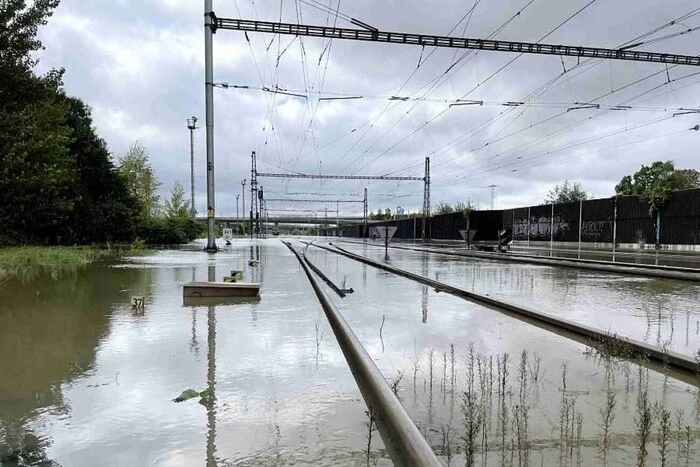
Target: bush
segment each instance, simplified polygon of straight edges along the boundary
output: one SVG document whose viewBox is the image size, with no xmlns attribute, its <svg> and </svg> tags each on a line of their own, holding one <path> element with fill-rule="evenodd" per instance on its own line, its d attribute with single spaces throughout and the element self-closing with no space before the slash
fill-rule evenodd
<svg viewBox="0 0 700 467">
<path fill-rule="evenodd" d="M 139 230 L 139 238 L 143 240 L 146 244 L 153 245 L 178 244 L 184 244 L 197 238 L 202 232 L 203 226 L 191 218 L 183 217 L 156 217 L 145 222 Z"/>
</svg>

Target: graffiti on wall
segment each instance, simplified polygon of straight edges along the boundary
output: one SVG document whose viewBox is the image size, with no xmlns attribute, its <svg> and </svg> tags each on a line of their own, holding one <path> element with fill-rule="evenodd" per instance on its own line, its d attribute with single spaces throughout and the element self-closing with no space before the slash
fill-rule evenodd
<svg viewBox="0 0 700 467">
<path fill-rule="evenodd" d="M 602 238 L 606 232 L 611 221 L 604 221 L 598 220 L 596 221 L 584 221 L 581 228 L 581 234 L 582 238 L 592 240 L 598 240 Z"/>
<path fill-rule="evenodd" d="M 555 216 L 551 218 L 548 216 L 533 216 L 530 218 L 514 218 L 513 231 L 514 239 L 548 239 L 552 236 L 564 235 L 570 230 L 570 224 L 566 219 L 561 216 Z"/>
</svg>

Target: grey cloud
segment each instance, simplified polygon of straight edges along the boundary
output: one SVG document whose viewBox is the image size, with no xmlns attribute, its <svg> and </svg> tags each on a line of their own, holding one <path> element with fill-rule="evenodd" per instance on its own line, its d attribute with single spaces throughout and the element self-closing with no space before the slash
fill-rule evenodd
<svg viewBox="0 0 700 467">
<path fill-rule="evenodd" d="M 251 90 L 215 91 L 217 213 L 233 215 L 241 178 L 250 178 L 249 153 L 257 150 L 260 170 L 311 172 L 343 170 L 348 173 L 421 175 L 423 157 L 430 155 L 433 165 L 433 202 L 471 199 L 486 207 L 491 203 L 488 185 L 497 184 L 499 208 L 539 202 L 552 186 L 566 179 L 577 180 L 599 197 L 611 195 L 616 181 L 642 164 L 661 158 L 675 160 L 680 167 L 697 167 L 693 150 L 698 132 L 685 131 L 698 121 L 694 116 L 684 116 L 559 151 L 555 149 L 672 114 L 675 107 L 695 105 L 693 76 L 663 85 L 697 70 L 670 66 L 668 79 L 663 65 L 612 62 L 577 68 L 576 58 L 522 56 L 491 79 L 486 79 L 516 56 L 508 54 L 479 53 L 459 61 L 460 70 L 430 91 L 429 98 L 455 99 L 476 88 L 467 98 L 496 102 L 521 99 L 569 69 L 534 102 L 555 103 L 585 102 L 660 70 L 661 74 L 600 100 L 614 106 L 657 87 L 654 92 L 631 101 L 630 105 L 670 109 L 666 112 L 608 112 L 566 132 L 556 133 L 568 125 L 604 111 L 578 110 L 538 126 L 533 124 L 562 112 L 561 108 L 460 107 L 451 109 L 401 143 L 397 143 L 447 107 L 439 102 L 414 103 L 393 103 L 360 141 L 360 137 L 387 106 L 387 100 L 371 99 L 319 103 L 312 92 L 308 101 Z M 137 138 L 150 150 L 153 165 L 164 184 L 163 196 L 177 179 L 189 190 L 189 137 L 184 120 L 195 114 L 204 125 L 202 3 L 179 0 L 143 1 L 96 1 L 64 0 L 49 25 L 41 30 L 47 49 L 41 56 L 41 67 L 66 66 L 66 90 L 93 105 L 96 126 L 117 156 Z M 326 40 L 249 34 L 250 46 L 242 33 L 220 30 L 215 37 L 215 80 L 238 84 L 318 91 L 325 72 L 324 90 L 369 96 L 421 95 L 464 51 L 426 49 L 335 40 L 328 49 Z M 687 0 L 661 4 L 652 0 L 637 1 L 632 10 L 626 0 L 598 1 L 548 37 L 545 42 L 613 47 L 695 8 L 696 2 Z M 340 11 L 385 30 L 446 34 L 474 3 L 458 1 L 426 2 L 395 1 L 340 2 Z M 421 183 L 308 182 L 265 179 L 263 183 L 270 192 L 327 192 L 337 198 L 369 188 L 372 209 L 401 205 L 413 211 L 421 207 Z M 496 37 L 506 39 L 536 41 L 586 3 L 537 0 Z M 465 34 L 469 37 L 486 37 L 528 2 L 483 0 L 476 6 Z M 214 0 L 215 10 L 221 16 L 241 16 L 273 21 L 280 18 L 279 1 Z M 196 179 L 198 211 L 205 212 L 204 130 L 196 133 Z M 690 34 L 643 47 L 651 50 L 696 54 L 695 37 Z M 304 22 L 325 25 L 328 15 L 300 3 Z M 283 2 L 282 21 L 296 22 L 296 1 Z M 502 117 L 447 148 L 446 144 L 505 112 Z M 312 138 L 309 127 L 309 106 L 316 111 Z M 452 34 L 463 34 L 464 22 Z M 276 66 L 278 53 L 289 45 Z M 306 68 L 302 70 L 302 41 Z M 680 25 L 663 33 L 681 31 Z M 687 26 L 698 25 L 694 17 Z"/>
</svg>

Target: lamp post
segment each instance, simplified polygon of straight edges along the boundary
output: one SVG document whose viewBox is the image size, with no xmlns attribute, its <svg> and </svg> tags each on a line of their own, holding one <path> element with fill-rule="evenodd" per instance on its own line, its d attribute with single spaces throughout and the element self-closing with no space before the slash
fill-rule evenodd
<svg viewBox="0 0 700 467">
<path fill-rule="evenodd" d="M 197 128 L 196 124 L 198 120 L 195 116 L 187 119 L 187 126 L 190 131 L 190 145 L 191 167 L 191 197 L 190 214 L 192 218 L 196 217 L 195 200 L 195 190 L 194 167 L 194 132 Z"/>
</svg>

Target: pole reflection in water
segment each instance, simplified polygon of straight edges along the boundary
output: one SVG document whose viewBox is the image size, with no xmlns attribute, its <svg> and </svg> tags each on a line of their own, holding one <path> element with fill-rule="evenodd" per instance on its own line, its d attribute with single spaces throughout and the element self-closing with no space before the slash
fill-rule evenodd
<svg viewBox="0 0 700 467">
<path fill-rule="evenodd" d="M 207 390 L 209 394 L 209 398 L 206 404 L 207 412 L 207 443 L 206 450 L 207 466 L 212 467 L 217 465 L 216 458 L 216 404 L 215 387 L 216 365 L 216 319 L 214 306 L 209 306 L 207 318 L 207 341 L 208 345 L 207 364 Z M 208 275 L 209 281 L 214 281 L 216 276 L 215 266 L 209 266 Z"/>
<path fill-rule="evenodd" d="M 422 319 L 422 323 L 427 323 L 428 311 L 428 286 L 424 284 L 421 288 L 421 303 Z M 427 254 L 424 253 L 422 256 L 421 267 L 422 275 L 425 277 L 428 273 L 428 259 Z"/>
<path fill-rule="evenodd" d="M 196 333 L 196 320 L 197 308 L 192 308 L 192 336 L 190 346 L 190 352 L 194 352 L 195 355 L 199 356 L 199 347 L 197 338 Z M 196 269 L 194 266 L 192 269 L 192 281 L 195 282 L 196 273 Z"/>
</svg>

